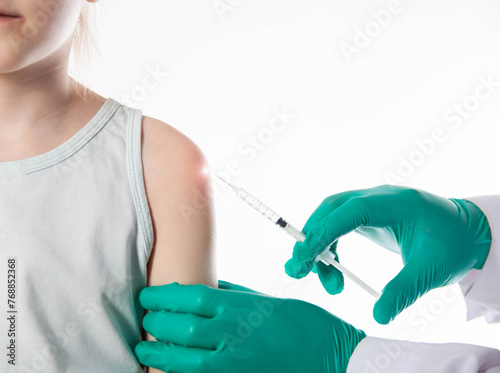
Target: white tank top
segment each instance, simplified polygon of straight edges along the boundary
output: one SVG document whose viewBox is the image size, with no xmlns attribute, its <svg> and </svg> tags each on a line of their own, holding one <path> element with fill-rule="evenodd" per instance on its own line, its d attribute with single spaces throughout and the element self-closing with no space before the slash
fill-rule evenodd
<svg viewBox="0 0 500 373">
<path fill-rule="evenodd" d="M 108 98 L 96 115 L 70 139 L 49 152 L 23 160 L 0 162 L 0 328 L 1 351 L 0 372 L 131 373 L 143 372 L 143 368 L 134 356 L 134 346 L 141 341 L 143 310 L 138 300 L 138 292 L 147 284 L 147 265 L 153 242 L 152 222 L 145 192 L 141 159 L 141 134 L 142 112 Z"/>
</svg>

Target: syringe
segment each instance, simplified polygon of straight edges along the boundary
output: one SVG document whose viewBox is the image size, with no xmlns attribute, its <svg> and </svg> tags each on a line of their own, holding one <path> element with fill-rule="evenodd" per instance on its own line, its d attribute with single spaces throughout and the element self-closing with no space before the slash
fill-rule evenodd
<svg viewBox="0 0 500 373">
<path fill-rule="evenodd" d="M 215 175 L 229 186 L 236 194 L 240 198 L 264 216 L 277 225 L 298 241 L 302 243 L 305 239 L 305 236 L 302 232 L 292 225 L 284 220 L 283 218 L 246 191 L 242 188 L 233 185 L 218 175 Z M 380 297 L 380 294 L 335 260 L 336 256 L 329 250 L 330 244 L 328 247 L 315 258 L 316 262 L 320 261 L 327 265 L 332 265 L 346 276 L 352 280 L 371 295 L 377 299 Z"/>
</svg>

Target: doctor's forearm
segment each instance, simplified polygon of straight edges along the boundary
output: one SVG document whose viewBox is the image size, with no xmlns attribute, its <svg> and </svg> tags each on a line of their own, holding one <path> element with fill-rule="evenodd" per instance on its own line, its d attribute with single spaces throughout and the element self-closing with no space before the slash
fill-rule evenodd
<svg viewBox="0 0 500 373">
<path fill-rule="evenodd" d="M 347 373 L 357 373 L 361 372 L 374 373 L 398 373 L 402 372 L 409 373 L 498 373 L 500 369 L 500 351 L 495 349 L 480 346 L 454 343 L 444 344 L 438 344 L 411 342 L 385 339 L 370 337 L 366 337 L 357 346 L 348 364 Z"/>
</svg>

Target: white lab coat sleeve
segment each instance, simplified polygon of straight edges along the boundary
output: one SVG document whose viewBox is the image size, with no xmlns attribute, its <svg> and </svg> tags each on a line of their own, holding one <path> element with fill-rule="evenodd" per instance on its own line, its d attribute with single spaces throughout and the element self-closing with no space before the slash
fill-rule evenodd
<svg viewBox="0 0 500 373">
<path fill-rule="evenodd" d="M 490 348 L 472 345 L 455 343 L 441 344 L 422 343 L 384 339 L 372 337 L 366 337 L 359 343 L 350 359 L 347 369 L 347 373 L 475 373 L 500 373 L 500 351 Z"/>
<path fill-rule="evenodd" d="M 441 344 L 422 343 L 384 339 L 372 337 L 366 337 L 358 344 L 348 364 L 347 373 L 429 373 L 500 373 L 500 350 L 473 345 L 453 343 Z M 488 323 L 500 322 L 500 196 L 480 196 L 466 199 L 477 205 L 485 214 L 491 229 L 492 239 L 490 250 L 482 270 L 471 270 L 465 278 L 459 283 L 467 306 L 467 320 L 483 316 Z"/>
<path fill-rule="evenodd" d="M 491 229 L 492 240 L 489 254 L 484 265 L 482 270 L 471 270 L 468 274 L 459 284 L 463 294 L 467 307 L 467 320 L 483 316 L 488 323 L 496 323 L 500 322 L 500 220 L 500 196 L 496 195 L 494 196 L 481 196 L 468 198 L 466 199 L 477 205 L 485 214 Z"/>
</svg>

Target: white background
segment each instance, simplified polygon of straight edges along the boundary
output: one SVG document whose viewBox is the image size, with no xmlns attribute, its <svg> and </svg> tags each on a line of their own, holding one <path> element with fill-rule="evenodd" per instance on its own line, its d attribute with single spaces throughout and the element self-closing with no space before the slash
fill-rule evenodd
<svg viewBox="0 0 500 373">
<path fill-rule="evenodd" d="M 323 198 L 342 191 L 371 187 L 389 182 L 388 173 L 405 173 L 399 183 L 453 198 L 500 193 L 497 159 L 500 116 L 500 85 L 486 99 L 476 100 L 477 106 L 459 123 L 446 121 L 445 114 L 457 104 L 474 103 L 473 96 L 482 76 L 500 83 L 500 5 L 494 1 L 401 1 L 385 26 L 373 15 L 389 8 L 386 1 L 269 0 L 178 1 L 150 0 L 146 2 L 122 0 L 101 4 L 98 37 L 104 63 L 97 61 L 92 67 L 88 85 L 105 97 L 112 97 L 172 125 L 193 139 L 205 153 L 214 174 L 237 162 L 239 173 L 230 180 L 248 190 L 300 229 Z M 283 265 L 291 255 L 293 240 L 218 184 L 214 188 L 217 223 L 217 254 L 219 278 L 251 287 L 267 293 L 299 298 L 319 305 L 373 336 L 431 342 L 464 342 L 500 348 L 500 325 L 488 325 L 481 319 L 465 322 L 465 304 L 456 286 L 428 293 L 387 326 L 378 325 L 372 318 L 373 299 L 347 279 L 344 293 L 332 297 L 323 290 L 315 273 L 298 282 L 284 275 Z M 339 240 L 339 253 L 342 263 L 379 290 L 402 268 L 400 257 L 353 233 Z M 341 48 L 342 42 L 355 47 L 354 37 L 368 26 L 374 36 L 348 60 Z M 415 142 L 429 139 L 436 128 L 442 129 L 445 139 L 424 156 Z M 269 132 L 270 121 L 282 109 L 295 116 L 280 132 Z M 155 88 L 145 89 L 142 81 L 154 70 L 165 72 Z M 248 152 L 250 136 L 260 136 L 260 148 L 251 160 Z M 226 12 L 216 12 L 216 4 L 229 4 Z M 412 168 L 401 168 L 402 162 L 414 162 Z"/>
</svg>

